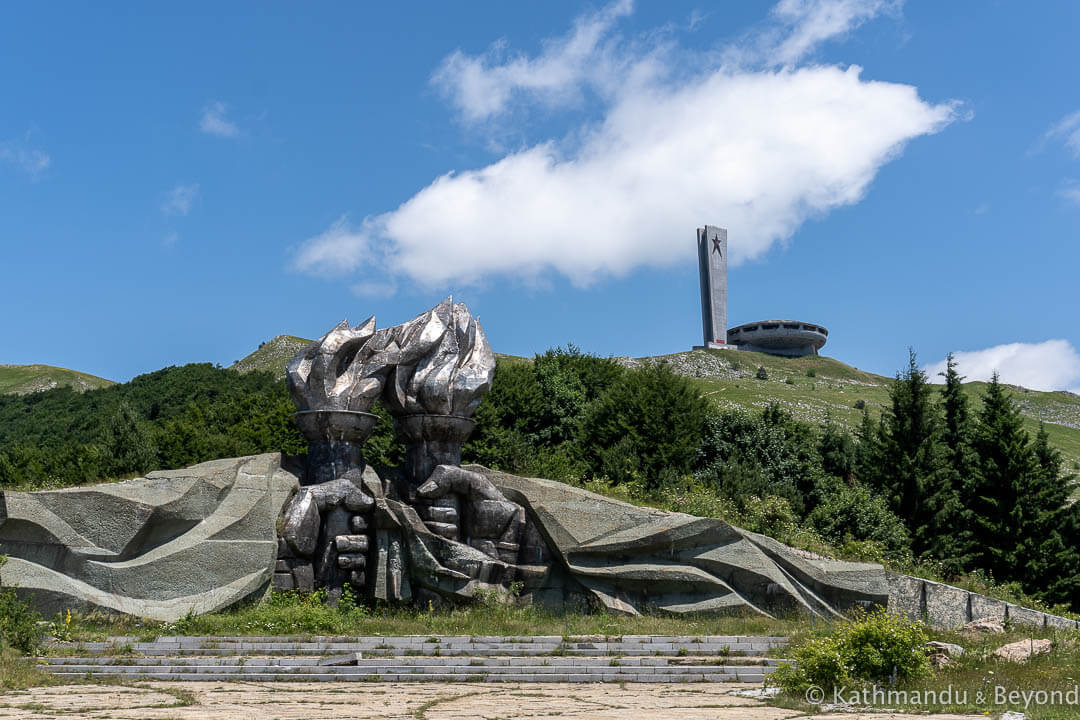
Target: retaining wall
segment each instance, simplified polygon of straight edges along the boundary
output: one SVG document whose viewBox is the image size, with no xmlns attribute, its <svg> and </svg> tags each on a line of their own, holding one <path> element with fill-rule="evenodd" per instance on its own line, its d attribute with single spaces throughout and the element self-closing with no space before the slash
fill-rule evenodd
<svg viewBox="0 0 1080 720">
<path fill-rule="evenodd" d="M 887 576 L 889 585 L 889 609 L 913 619 L 923 619 L 932 628 L 944 630 L 955 629 L 975 620 L 991 619 L 1019 624 L 1066 629 L 1080 629 L 1080 625 L 1077 621 L 1027 608 L 940 583 L 889 572 Z"/>
</svg>

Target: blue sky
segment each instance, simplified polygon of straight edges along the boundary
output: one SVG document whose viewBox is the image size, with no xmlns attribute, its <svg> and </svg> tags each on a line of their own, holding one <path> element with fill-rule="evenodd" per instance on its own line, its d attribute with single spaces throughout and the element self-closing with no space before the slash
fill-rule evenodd
<svg viewBox="0 0 1080 720">
<path fill-rule="evenodd" d="M 170 364 L 207 361 L 228 365 L 278 333 L 318 337 L 343 317 L 357 323 L 374 313 L 381 327 L 406 321 L 451 293 L 478 314 L 496 352 L 529 355 L 566 342 L 601 355 L 651 355 L 685 350 L 701 338 L 693 231 L 707 222 L 730 229 L 729 323 L 785 317 L 826 324 L 831 334 L 823 353 L 887 376 L 905 364 L 909 345 L 928 366 L 958 351 L 971 378 L 1000 369 L 1005 380 L 1039 388 L 1080 390 L 1080 245 L 1080 43 L 1080 5 L 1073 2 L 886 2 L 882 0 L 783 0 L 772 3 L 471 3 L 389 4 L 185 3 L 169 7 L 118 3 L 9 5 L 0 24 L 0 254 L 3 269 L 0 363 L 61 365 L 121 381 Z"/>
</svg>

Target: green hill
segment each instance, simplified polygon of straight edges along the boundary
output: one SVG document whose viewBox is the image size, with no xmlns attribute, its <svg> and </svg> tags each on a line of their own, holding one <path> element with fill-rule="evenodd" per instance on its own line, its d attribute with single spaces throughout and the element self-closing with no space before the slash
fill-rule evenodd
<svg viewBox="0 0 1080 720">
<path fill-rule="evenodd" d="M 260 370 L 269 372 L 278 378 L 285 378 L 285 366 L 298 350 L 309 344 L 310 340 L 288 335 L 279 335 L 264 343 L 256 350 L 234 364 L 230 368 L 242 373 L 246 373 Z"/>
<path fill-rule="evenodd" d="M 112 381 L 80 372 L 52 366 L 36 365 L 0 365 L 0 394 L 27 394 L 59 387 L 71 387 L 79 391 L 103 388 L 116 384 Z"/>
<path fill-rule="evenodd" d="M 823 424 L 828 418 L 852 432 L 860 422 L 863 403 L 875 418 L 889 402 L 888 388 L 893 379 L 862 371 L 831 358 L 820 356 L 790 358 L 731 350 L 697 350 L 654 358 L 637 359 L 621 358 L 620 362 L 630 366 L 644 361 L 667 360 L 679 373 L 693 378 L 712 401 L 724 406 L 760 409 L 776 401 L 799 419 Z M 1066 392 L 1041 392 L 1010 386 L 1013 398 L 1024 416 L 1028 431 L 1034 436 L 1041 421 L 1045 424 L 1051 443 L 1061 451 L 1069 467 L 1080 466 L 1080 396 Z M 977 406 L 987 385 L 982 381 L 963 385 Z M 757 379 L 758 367 L 764 367 L 767 379 Z"/>
</svg>

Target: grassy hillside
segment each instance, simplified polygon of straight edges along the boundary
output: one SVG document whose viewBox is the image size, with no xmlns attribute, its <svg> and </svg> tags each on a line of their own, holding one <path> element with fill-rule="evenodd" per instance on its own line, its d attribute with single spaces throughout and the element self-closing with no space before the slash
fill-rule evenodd
<svg viewBox="0 0 1080 720">
<path fill-rule="evenodd" d="M 261 370 L 269 372 L 278 378 L 285 378 L 285 366 L 298 350 L 309 344 L 310 340 L 288 335 L 279 335 L 264 343 L 255 351 L 233 365 L 230 368 L 242 373 Z"/>
<path fill-rule="evenodd" d="M 858 370 L 831 358 L 820 356 L 789 358 L 730 350 L 700 350 L 644 360 L 667 360 L 679 373 L 692 377 L 712 401 L 729 407 L 762 408 L 773 402 L 778 402 L 800 419 L 822 424 L 828 418 L 853 431 L 862 417 L 857 405 L 861 399 L 874 417 L 889 403 L 888 388 L 893 379 Z M 1080 465 L 1080 396 L 1065 392 L 1040 392 L 1017 387 L 1009 387 L 1014 399 L 1025 418 L 1027 428 L 1034 436 L 1040 421 L 1045 423 L 1051 444 L 1061 450 L 1069 467 Z M 977 409 L 987 383 L 973 382 L 963 385 Z M 768 377 L 764 381 L 756 378 L 758 367 L 764 367 Z M 624 358 L 619 360 L 628 366 L 643 361 Z"/>
<path fill-rule="evenodd" d="M 0 394 L 26 394 L 58 387 L 71 387 L 80 391 L 107 387 L 116 384 L 112 381 L 76 371 L 45 365 L 0 365 Z"/>
</svg>

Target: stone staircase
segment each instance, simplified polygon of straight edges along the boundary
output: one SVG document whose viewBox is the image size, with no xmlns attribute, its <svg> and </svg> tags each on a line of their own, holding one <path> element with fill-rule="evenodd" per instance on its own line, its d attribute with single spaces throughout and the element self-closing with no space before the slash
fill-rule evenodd
<svg viewBox="0 0 1080 720">
<path fill-rule="evenodd" d="M 161 637 L 149 643 L 128 637 L 116 637 L 104 642 L 50 643 L 48 654 L 40 658 L 43 667 L 56 675 L 69 678 L 104 677 L 147 680 L 344 681 L 603 682 L 760 682 L 780 664 L 768 656 L 788 642 L 783 637 L 715 636 L 624 636 L 578 636 L 480 637 L 476 636 L 332 637 Z"/>
</svg>

